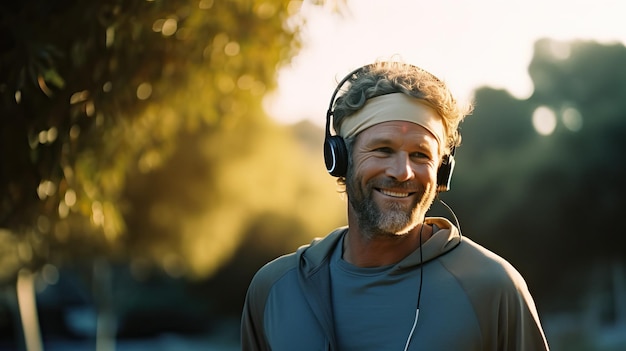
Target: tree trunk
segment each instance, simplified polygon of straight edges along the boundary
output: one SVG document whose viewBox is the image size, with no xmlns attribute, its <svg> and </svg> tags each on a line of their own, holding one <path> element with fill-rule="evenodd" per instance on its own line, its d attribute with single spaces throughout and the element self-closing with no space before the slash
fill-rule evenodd
<svg viewBox="0 0 626 351">
<path fill-rule="evenodd" d="M 43 351 L 43 346 L 41 336 L 36 303 L 35 288 L 35 278 L 36 274 L 27 269 L 21 269 L 18 274 L 16 286 L 17 299 L 21 318 L 25 344 L 27 351 Z"/>
<path fill-rule="evenodd" d="M 92 280 L 93 294 L 96 303 L 97 313 L 96 350 L 97 351 L 115 351 L 116 343 L 116 326 L 115 315 L 113 305 L 112 271 L 109 262 L 105 259 L 96 259 L 93 264 L 93 276 Z"/>
</svg>

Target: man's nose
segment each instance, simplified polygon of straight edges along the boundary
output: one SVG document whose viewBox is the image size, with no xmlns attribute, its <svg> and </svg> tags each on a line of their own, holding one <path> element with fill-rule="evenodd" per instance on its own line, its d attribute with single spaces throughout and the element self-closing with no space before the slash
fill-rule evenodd
<svg viewBox="0 0 626 351">
<path fill-rule="evenodd" d="M 387 175 L 399 181 L 406 181 L 414 178 L 415 174 L 411 164 L 411 161 L 409 155 L 405 153 L 397 153 L 392 157 L 388 166 L 386 170 Z"/>
</svg>

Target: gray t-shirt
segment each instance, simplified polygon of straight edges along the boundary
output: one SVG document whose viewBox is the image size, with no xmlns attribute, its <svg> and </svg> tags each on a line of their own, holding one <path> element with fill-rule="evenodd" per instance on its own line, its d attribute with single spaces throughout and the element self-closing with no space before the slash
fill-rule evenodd
<svg viewBox="0 0 626 351">
<path fill-rule="evenodd" d="M 330 270 L 334 324 L 339 350 L 380 351 L 403 351 L 409 335 L 411 336 L 408 350 L 481 350 L 475 335 L 480 334 L 474 309 L 459 281 L 437 260 L 429 261 L 418 267 L 413 266 L 406 268 L 404 261 L 415 261 L 415 255 L 419 256 L 419 249 L 397 264 L 382 267 L 364 268 L 355 266 L 342 259 L 342 242 L 335 248 L 330 263 Z M 424 269 L 423 275 L 424 283 L 420 304 L 420 313 L 415 332 L 411 334 L 411 330 L 415 319 L 421 275 L 420 269 Z"/>
<path fill-rule="evenodd" d="M 365 268 L 354 266 L 341 258 L 343 245 L 340 243 L 333 254 L 330 265 L 330 275 L 331 279 L 333 308 L 338 346 L 342 350 L 393 350 L 402 351 L 409 335 L 414 321 L 418 298 L 417 293 L 420 282 L 419 269 L 413 269 L 398 273 L 391 274 L 394 270 L 395 265 L 371 268 Z"/>
</svg>

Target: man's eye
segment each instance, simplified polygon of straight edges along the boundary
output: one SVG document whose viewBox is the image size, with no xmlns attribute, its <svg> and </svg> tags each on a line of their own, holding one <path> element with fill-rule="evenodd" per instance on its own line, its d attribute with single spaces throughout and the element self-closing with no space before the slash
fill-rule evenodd
<svg viewBox="0 0 626 351">
<path fill-rule="evenodd" d="M 416 152 L 412 154 L 412 157 L 417 158 L 424 159 L 430 159 L 430 156 L 428 154 L 421 152 Z"/>
<path fill-rule="evenodd" d="M 387 147 L 382 147 L 374 149 L 374 152 L 384 153 L 385 154 L 389 154 L 393 153 L 393 150 L 391 148 Z"/>
</svg>

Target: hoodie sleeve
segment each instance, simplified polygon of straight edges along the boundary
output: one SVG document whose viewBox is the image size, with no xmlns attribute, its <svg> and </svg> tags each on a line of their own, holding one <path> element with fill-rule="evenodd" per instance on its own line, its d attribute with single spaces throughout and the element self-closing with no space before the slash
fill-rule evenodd
<svg viewBox="0 0 626 351">
<path fill-rule="evenodd" d="M 248 289 L 242 314 L 241 325 L 241 351 L 253 351 L 270 350 L 265 339 L 263 321 L 263 312 L 268 292 L 267 289 L 259 289 L 259 273 L 257 273 L 253 279 Z"/>
<path fill-rule="evenodd" d="M 443 256 L 442 262 L 448 271 L 454 275 L 459 283 L 463 288 L 472 305 L 481 330 L 483 350 L 504 351 L 545 351 L 549 350 L 534 301 L 522 276 L 512 265 L 502 258 L 482 247 L 474 243 L 469 238 L 464 238 L 455 255 Z"/>
<path fill-rule="evenodd" d="M 511 275 L 513 284 L 510 289 L 505 289 L 500 299 L 500 303 L 498 307 L 498 350 L 519 351 L 528 350 L 547 351 L 549 348 L 543 331 L 540 322 L 534 301 L 523 278 L 516 271 Z"/>
<path fill-rule="evenodd" d="M 294 253 L 282 256 L 266 264 L 255 274 L 249 286 L 246 296 L 242 313 L 241 324 L 241 341 L 242 351 L 263 351 L 271 349 L 265 331 L 265 313 L 268 297 L 273 286 L 286 272 L 294 267 L 297 261 Z"/>
</svg>

